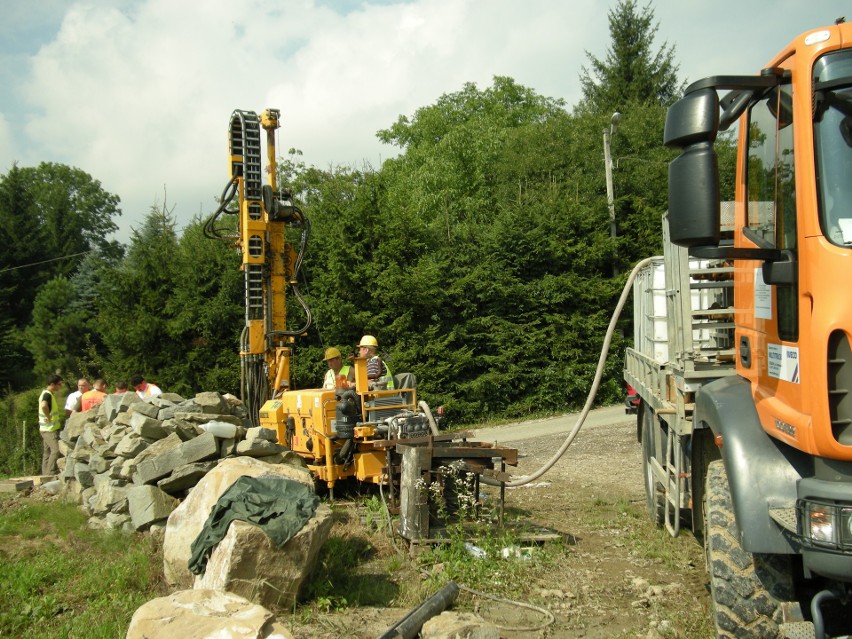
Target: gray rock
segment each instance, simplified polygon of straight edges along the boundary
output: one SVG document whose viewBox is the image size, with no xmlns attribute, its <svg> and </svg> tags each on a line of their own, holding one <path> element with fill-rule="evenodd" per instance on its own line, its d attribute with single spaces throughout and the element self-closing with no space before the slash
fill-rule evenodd
<svg viewBox="0 0 852 639">
<path fill-rule="evenodd" d="M 187 464 L 179 467 L 174 470 L 171 475 L 157 482 L 157 486 L 166 493 L 173 495 L 187 490 L 195 486 L 200 480 L 204 476 L 217 465 L 218 459 L 205 462 L 199 462 Z"/>
<path fill-rule="evenodd" d="M 264 439 L 255 439 L 253 440 L 246 440 L 238 442 L 236 449 L 237 454 L 253 457 L 264 457 L 277 454 L 287 450 L 287 447 Z"/>
<path fill-rule="evenodd" d="M 90 457 L 88 465 L 91 472 L 98 474 L 105 473 L 110 467 L 110 461 L 106 459 L 101 455 L 94 451 Z"/>
<path fill-rule="evenodd" d="M 105 515 L 108 513 L 124 513 L 128 512 L 127 490 L 126 486 L 110 483 L 98 488 L 97 497 L 93 506 L 93 511 L 95 515 Z"/>
<path fill-rule="evenodd" d="M 174 637 L 242 637 L 256 639 L 275 637 L 279 639 L 294 639 L 283 623 L 278 622 L 270 611 L 232 593 L 206 590 L 186 590 L 151 600 L 144 604 L 134 613 L 127 631 L 126 639 L 170 639 Z"/>
<path fill-rule="evenodd" d="M 143 530 L 155 522 L 166 518 L 179 504 L 178 500 L 170 496 L 155 486 L 141 485 L 132 487 L 127 490 L 127 496 L 129 511 L 133 525 L 136 530 Z"/>
<path fill-rule="evenodd" d="M 225 415 L 219 414 L 207 414 L 179 412 L 175 414 L 175 419 L 178 419 L 197 425 L 203 424 L 212 421 L 221 421 L 239 426 L 243 426 L 242 420 L 230 414 Z"/>
<path fill-rule="evenodd" d="M 279 548 L 271 540 L 260 527 L 241 521 L 235 521 L 230 525 L 224 538 L 213 548 L 204 574 L 196 577 L 194 588 L 206 588 L 222 590 L 246 597 L 255 603 L 274 609 L 292 609 L 299 597 L 299 593 L 315 568 L 319 552 L 326 541 L 333 522 L 331 507 L 321 503 L 314 515 L 299 532 Z"/>
<path fill-rule="evenodd" d="M 218 457 L 218 447 L 216 439 L 212 434 L 206 433 L 184 443 L 177 448 L 168 451 L 156 457 L 151 458 L 139 463 L 134 479 L 136 484 L 150 484 L 168 475 L 182 465 Z M 177 437 L 175 434 L 169 437 Z"/>
<path fill-rule="evenodd" d="M 136 471 L 137 465 L 134 459 L 127 459 L 122 463 L 118 472 L 118 478 L 129 481 L 131 480 Z"/>
<path fill-rule="evenodd" d="M 130 407 L 135 404 L 144 401 L 133 391 L 129 391 L 118 396 L 121 398 L 119 413 L 124 413 L 128 411 Z"/>
<path fill-rule="evenodd" d="M 238 440 L 235 438 L 228 438 L 226 439 L 221 439 L 219 443 L 219 457 L 223 459 L 237 454 L 237 446 Z"/>
<path fill-rule="evenodd" d="M 131 424 L 131 414 L 127 412 L 122 412 L 117 416 L 113 422 L 113 425 L 125 427 L 130 428 Z"/>
<path fill-rule="evenodd" d="M 131 432 L 124 437 L 115 448 L 116 455 L 127 459 L 133 459 L 149 446 L 137 433 Z"/>
<path fill-rule="evenodd" d="M 181 438 L 175 434 L 171 434 L 165 438 L 152 443 L 134 458 L 137 466 L 146 460 L 154 458 L 168 451 L 178 447 L 182 444 Z"/>
<path fill-rule="evenodd" d="M 195 403 L 201 408 L 203 413 L 218 415 L 231 413 L 231 408 L 225 399 L 217 392 L 202 392 L 195 395 Z"/>
<path fill-rule="evenodd" d="M 158 419 L 158 415 L 160 411 L 160 407 L 154 404 L 143 401 L 134 404 L 130 409 L 131 416 L 137 414 L 141 414 L 153 419 Z"/>
<path fill-rule="evenodd" d="M 75 441 L 82 433 L 85 428 L 90 424 L 94 423 L 96 417 L 91 410 L 84 413 L 80 412 L 75 412 L 70 415 L 66 421 L 64 427 L 60 433 L 60 437 L 69 443 Z"/>
<path fill-rule="evenodd" d="M 248 441 L 263 440 L 271 442 L 277 442 L 277 432 L 273 429 L 262 427 L 254 427 L 246 430 L 245 436 L 245 440 Z"/>
<path fill-rule="evenodd" d="M 182 441 L 187 441 L 194 438 L 204 432 L 195 425 L 180 419 L 170 418 L 162 422 L 162 425 L 165 431 L 170 434 L 174 433 L 178 435 Z"/>
<path fill-rule="evenodd" d="M 116 513 L 108 512 L 104 519 L 107 528 L 115 530 L 121 530 L 127 532 L 133 532 L 132 518 L 126 513 Z"/>
<path fill-rule="evenodd" d="M 454 639 L 459 636 L 468 639 L 500 639 L 501 635 L 497 627 L 475 614 L 466 612 L 444 611 L 439 615 L 426 621 L 420 631 L 420 638 L 425 639 Z"/>
<path fill-rule="evenodd" d="M 73 445 L 61 439 L 60 439 L 58 443 L 60 454 L 63 457 L 67 457 L 73 450 Z"/>
<path fill-rule="evenodd" d="M 85 488 L 92 487 L 94 482 L 94 473 L 90 470 L 88 464 L 78 462 L 74 464 L 74 477 L 81 486 Z"/>
<path fill-rule="evenodd" d="M 165 438 L 167 434 L 159 420 L 147 416 L 142 413 L 134 412 L 131 416 L 131 427 L 135 433 L 141 437 L 156 440 Z"/>
<path fill-rule="evenodd" d="M 107 422 L 113 422 L 121 411 L 122 407 L 122 395 L 116 395 L 112 394 L 105 397 L 101 405 L 103 408 L 103 415 Z M 126 405 L 123 409 L 126 410 Z"/>
<path fill-rule="evenodd" d="M 157 396 L 150 399 L 149 402 L 157 407 L 161 410 L 167 408 L 177 405 L 177 403 L 161 395 L 162 396 Z"/>
</svg>

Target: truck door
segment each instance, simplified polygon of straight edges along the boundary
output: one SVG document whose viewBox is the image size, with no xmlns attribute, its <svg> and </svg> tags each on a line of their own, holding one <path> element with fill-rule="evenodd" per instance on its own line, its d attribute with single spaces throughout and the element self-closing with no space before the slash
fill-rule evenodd
<svg viewBox="0 0 852 639">
<path fill-rule="evenodd" d="M 801 388 L 802 365 L 799 339 L 800 325 L 797 201 L 793 111 L 793 84 L 785 83 L 774 88 L 748 110 L 746 131 L 740 147 L 745 162 L 740 166 L 741 186 L 745 202 L 744 221 L 736 237 L 741 246 L 781 249 L 787 255 L 788 265 L 771 273 L 764 272 L 762 260 L 743 260 L 737 270 L 737 341 L 739 352 L 738 372 L 752 381 L 756 402 L 764 429 L 786 431 L 788 437 L 807 419 L 805 401 Z"/>
</svg>

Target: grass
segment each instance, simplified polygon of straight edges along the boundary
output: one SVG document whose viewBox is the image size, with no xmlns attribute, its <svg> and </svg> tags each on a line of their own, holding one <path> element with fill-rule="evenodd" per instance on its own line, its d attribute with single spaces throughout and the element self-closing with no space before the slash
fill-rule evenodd
<svg viewBox="0 0 852 639">
<path fill-rule="evenodd" d="M 142 604 L 167 592 L 162 581 L 162 552 L 151 536 L 89 530 L 86 526 L 86 518 L 76 505 L 56 501 L 46 502 L 9 497 L 0 501 L 0 602 L 0 637 L 17 637 L 22 639 L 89 638 L 94 639 L 124 637 L 133 613 Z"/>
<path fill-rule="evenodd" d="M 649 523 L 642 502 L 588 495 L 573 502 L 570 527 L 582 537 L 589 531 L 602 531 L 603 547 L 576 546 L 569 540 L 537 544 L 527 555 L 503 557 L 502 549 L 523 546 L 516 528 L 495 526 L 494 514 L 482 508 L 466 521 L 449 523 L 445 543 L 433 545 L 412 558 L 406 544 L 391 535 L 387 512 L 378 494 L 360 493 L 347 503 L 333 502 L 333 525 L 303 599 L 292 611 L 281 611 L 280 619 L 321 629 L 328 636 L 359 636 L 347 620 L 329 613 L 351 612 L 347 618 L 357 618 L 360 607 L 411 609 L 452 580 L 466 588 L 550 608 L 572 628 L 581 628 L 599 604 L 615 591 L 629 590 L 630 576 L 616 576 L 605 590 L 583 588 L 583 576 L 592 565 L 580 556 L 592 552 L 596 563 L 610 561 L 613 554 L 606 544 L 625 545 L 640 572 L 661 575 L 650 584 L 678 584 L 678 588 L 646 603 L 660 636 L 670 639 L 688 639 L 713 636 L 705 601 L 696 599 L 695 583 L 680 582 L 701 558 L 696 542 L 687 530 L 675 540 Z M 168 593 L 162 577 L 162 552 L 151 536 L 88 530 L 84 514 L 74 505 L 7 496 L 0 503 L 0 637 L 43 638 L 124 638 L 131 616 L 141 604 Z M 636 621 L 637 626 L 615 632 L 612 636 L 634 637 L 648 632 L 647 621 Z M 543 600 L 542 590 L 554 588 L 572 592 L 570 600 Z M 455 608 L 468 611 L 481 604 L 464 591 L 456 601 Z M 523 623 L 533 626 L 543 620 L 536 612 L 525 616 Z M 474 544 L 485 552 L 485 557 L 473 557 L 466 544 Z M 513 520 L 513 508 L 506 509 L 507 522 Z M 519 511 L 516 518 L 528 518 Z"/>
</svg>

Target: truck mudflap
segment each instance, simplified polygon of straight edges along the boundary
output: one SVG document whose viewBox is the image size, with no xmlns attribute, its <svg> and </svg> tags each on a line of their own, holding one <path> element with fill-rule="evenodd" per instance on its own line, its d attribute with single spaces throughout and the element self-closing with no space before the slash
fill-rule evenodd
<svg viewBox="0 0 852 639">
<path fill-rule="evenodd" d="M 799 552 L 801 546 L 795 536 L 788 533 L 769 516 L 770 509 L 795 507 L 797 496 L 797 485 L 802 476 L 802 471 L 808 468 L 809 458 L 801 452 L 786 446 L 766 434 L 762 427 L 753 402 L 750 383 L 742 377 L 734 375 L 716 380 L 703 386 L 696 395 L 693 422 L 696 427 L 709 427 L 715 435 L 722 435 L 721 455 L 726 468 L 734 510 L 742 547 L 752 553 L 790 554 Z"/>
</svg>

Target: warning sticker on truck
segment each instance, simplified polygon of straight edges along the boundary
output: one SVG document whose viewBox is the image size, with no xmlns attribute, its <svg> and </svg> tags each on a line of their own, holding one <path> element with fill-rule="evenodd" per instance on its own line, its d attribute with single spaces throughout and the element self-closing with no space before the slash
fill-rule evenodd
<svg viewBox="0 0 852 639">
<path fill-rule="evenodd" d="M 775 344 L 768 344 L 768 374 L 772 377 L 796 384 L 800 383 L 799 370 L 799 348 Z"/>
<path fill-rule="evenodd" d="M 772 300 L 771 287 L 765 283 L 763 279 L 762 268 L 756 268 L 754 271 L 754 300 L 755 318 L 768 320 L 772 320 Z"/>
</svg>

